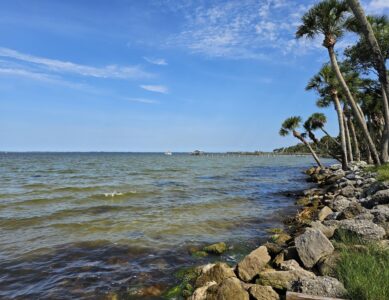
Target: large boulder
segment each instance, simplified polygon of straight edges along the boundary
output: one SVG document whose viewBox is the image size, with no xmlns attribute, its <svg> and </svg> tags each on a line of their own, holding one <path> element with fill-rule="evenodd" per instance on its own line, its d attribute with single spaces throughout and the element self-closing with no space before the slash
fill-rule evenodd
<svg viewBox="0 0 389 300">
<path fill-rule="evenodd" d="M 321 258 L 317 264 L 318 270 L 321 276 L 335 276 L 336 274 L 336 268 L 339 262 L 340 258 L 340 253 L 338 252 L 333 252 L 331 255 Z"/>
<path fill-rule="evenodd" d="M 266 270 L 259 273 L 259 277 L 255 283 L 266 286 L 270 286 L 276 289 L 281 290 L 291 290 L 294 283 L 298 280 L 302 278 L 314 278 L 315 274 L 311 272 L 305 270 L 301 268 L 298 269 L 286 271 Z"/>
<path fill-rule="evenodd" d="M 207 291 L 207 296 L 206 300 L 244 300 L 249 300 L 249 293 L 243 288 L 242 284 L 238 278 L 234 277 L 224 279 L 218 286 L 212 285 Z"/>
<path fill-rule="evenodd" d="M 350 198 L 354 196 L 355 194 L 355 188 L 353 186 L 349 185 L 345 187 L 340 190 L 340 194 L 345 197 Z"/>
<path fill-rule="evenodd" d="M 367 220 L 360 220 L 351 219 L 347 220 L 343 220 L 338 223 L 339 226 L 335 233 L 336 235 L 340 231 L 342 231 L 353 236 L 356 236 L 365 240 L 382 240 L 385 235 L 385 230 L 381 227 L 371 221 Z"/>
<path fill-rule="evenodd" d="M 336 279 L 331 277 L 325 276 L 320 276 L 313 278 L 302 278 L 297 281 L 294 287 L 293 286 L 294 291 L 303 293 L 315 296 L 327 297 L 338 298 L 346 296 L 347 292 L 343 284 Z"/>
<path fill-rule="evenodd" d="M 322 257 L 330 254 L 334 251 L 334 247 L 325 235 L 321 231 L 312 229 L 307 229 L 303 234 L 299 236 L 295 239 L 295 243 L 298 254 L 305 267 L 312 268 L 318 261 Z"/>
<path fill-rule="evenodd" d="M 265 246 L 262 246 L 251 252 L 249 255 L 248 255 L 240 262 L 238 264 L 236 269 L 238 277 L 244 281 L 248 282 L 252 280 L 260 271 L 262 271 L 271 258 Z"/>
<path fill-rule="evenodd" d="M 204 286 L 207 282 L 211 282 L 214 281 L 218 284 L 221 283 L 224 279 L 232 277 L 236 277 L 235 273 L 233 271 L 227 264 L 223 263 L 217 263 L 202 274 L 198 277 L 196 281 L 195 286 L 198 287 Z"/>
<path fill-rule="evenodd" d="M 249 292 L 252 298 L 256 300 L 279 300 L 280 298 L 278 294 L 274 291 L 272 287 L 268 286 L 254 285 L 249 289 Z"/>
</svg>

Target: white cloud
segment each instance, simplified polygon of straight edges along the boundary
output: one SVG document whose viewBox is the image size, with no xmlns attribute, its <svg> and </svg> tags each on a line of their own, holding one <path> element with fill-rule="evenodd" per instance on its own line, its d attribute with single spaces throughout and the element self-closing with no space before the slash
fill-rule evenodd
<svg viewBox="0 0 389 300">
<path fill-rule="evenodd" d="M 78 64 L 71 62 L 64 61 L 25 54 L 19 52 L 11 49 L 0 47 L 0 57 L 4 57 L 33 64 L 40 67 L 43 67 L 49 70 L 61 73 L 71 73 L 83 76 L 102 78 L 128 79 L 143 78 L 149 77 L 152 75 L 135 66 L 124 66 L 110 65 L 102 67 L 96 67 Z"/>
<path fill-rule="evenodd" d="M 143 57 L 144 59 L 145 60 L 150 63 L 153 64 L 161 66 L 165 66 L 168 65 L 167 61 L 165 59 L 161 58 L 153 58 Z"/>
<path fill-rule="evenodd" d="M 188 48 L 191 52 L 213 57 L 225 57 L 231 59 L 269 59 L 275 54 L 291 54 L 298 55 L 316 47 L 307 42 L 296 42 L 294 36 L 302 15 L 313 3 L 302 3 L 296 0 L 223 0 L 214 0 L 206 5 L 196 4 L 183 7 L 181 12 L 185 17 L 186 23 L 183 30 L 168 41 L 168 45 Z"/>
<path fill-rule="evenodd" d="M 126 98 L 126 100 L 133 102 L 137 102 L 147 104 L 155 104 L 159 103 L 158 101 L 150 99 L 140 98 Z"/>
<path fill-rule="evenodd" d="M 148 91 L 160 93 L 167 94 L 169 91 L 167 87 L 162 85 L 140 85 L 141 88 Z"/>
<path fill-rule="evenodd" d="M 385 10 L 389 10 L 389 1 L 387 0 L 371 0 L 366 6 L 366 11 L 369 13 L 376 14 L 380 14 L 384 13 Z"/>
</svg>

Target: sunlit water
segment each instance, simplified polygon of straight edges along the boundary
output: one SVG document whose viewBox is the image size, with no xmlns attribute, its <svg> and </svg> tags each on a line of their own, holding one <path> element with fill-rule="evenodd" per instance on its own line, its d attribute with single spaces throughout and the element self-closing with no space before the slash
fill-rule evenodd
<svg viewBox="0 0 389 300">
<path fill-rule="evenodd" d="M 143 286 L 160 285 L 162 290 L 166 285 L 174 284 L 174 272 L 183 267 L 203 262 L 213 258 L 200 259 L 189 256 L 188 247 L 221 241 L 227 242 L 233 248 L 221 258 L 233 262 L 243 253 L 256 245 L 265 237 L 267 228 L 279 226 L 283 216 L 294 212 L 294 199 L 286 197 L 283 192 L 303 189 L 307 186 L 302 171 L 313 163 L 309 157 L 270 157 L 217 155 L 196 157 L 184 154 L 169 156 L 158 154 L 98 153 L 81 153 L 55 154 L 41 153 L 19 154 L 5 153 L 0 155 L 0 298 L 51 299 L 102 298 L 113 290 L 121 295 L 133 295 Z"/>
</svg>

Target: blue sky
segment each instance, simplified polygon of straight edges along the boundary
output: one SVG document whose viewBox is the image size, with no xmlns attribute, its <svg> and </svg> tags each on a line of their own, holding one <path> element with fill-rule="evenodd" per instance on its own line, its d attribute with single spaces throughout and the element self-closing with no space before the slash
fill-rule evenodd
<svg viewBox="0 0 389 300">
<path fill-rule="evenodd" d="M 305 84 L 327 59 L 326 52 L 320 45 L 320 41 L 295 41 L 294 33 L 301 16 L 315 1 L 302 0 L 185 0 L 113 0 L 109 1 L 93 0 L 33 0 L 1 0 L 0 16 L 0 150 L 13 151 L 189 151 L 199 148 L 206 151 L 267 150 L 296 143 L 292 138 L 278 137 L 278 131 L 281 123 L 287 116 L 298 115 L 305 117 L 318 110 L 315 106 L 316 94 L 304 92 Z M 389 14 L 389 0 L 368 0 L 363 3 L 369 13 Z M 332 108 L 323 111 L 329 116 L 328 131 L 337 134 L 336 119 Z M 340 50 L 354 39 L 348 36 L 338 44 Z"/>
</svg>

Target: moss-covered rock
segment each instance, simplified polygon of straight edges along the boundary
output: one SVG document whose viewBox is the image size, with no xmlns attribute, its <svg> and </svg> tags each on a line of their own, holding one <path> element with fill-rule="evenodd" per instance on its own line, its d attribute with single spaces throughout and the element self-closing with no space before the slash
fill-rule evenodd
<svg viewBox="0 0 389 300">
<path fill-rule="evenodd" d="M 219 255 L 227 251 L 227 246 L 224 242 L 220 242 L 218 243 L 217 243 L 204 247 L 203 250 L 204 251 L 208 253 L 217 254 Z"/>
</svg>

